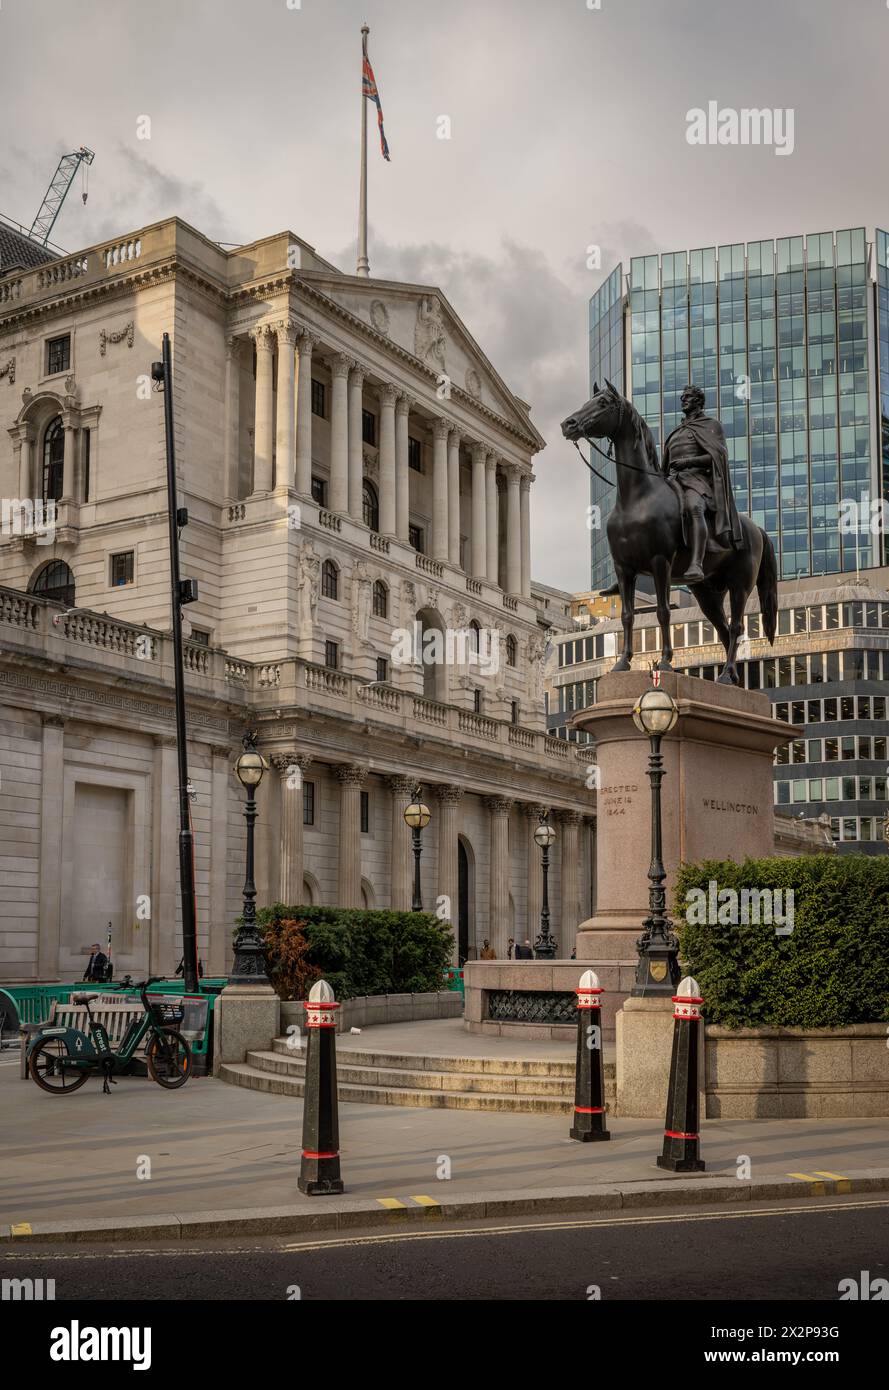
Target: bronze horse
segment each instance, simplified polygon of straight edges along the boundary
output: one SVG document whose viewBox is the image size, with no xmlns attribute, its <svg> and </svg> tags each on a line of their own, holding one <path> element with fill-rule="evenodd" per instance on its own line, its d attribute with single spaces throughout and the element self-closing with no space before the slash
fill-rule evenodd
<svg viewBox="0 0 889 1390">
<path fill-rule="evenodd" d="M 608 439 L 613 443 L 617 496 L 605 527 L 621 596 L 624 646 L 614 671 L 631 670 L 635 586 L 639 574 L 651 576 L 655 587 L 657 616 L 663 644 L 658 670 L 672 670 L 672 646 L 669 601 L 671 585 L 681 582 L 691 557 L 684 540 L 680 497 L 662 471 L 651 431 L 632 403 L 608 383 L 601 389 L 595 384 L 593 398 L 561 424 L 563 435 L 570 441 Z M 739 684 L 736 660 L 747 600 L 755 584 L 760 600 L 764 634 L 773 643 L 777 616 L 777 564 L 770 536 L 746 515 L 740 516 L 744 545 L 734 549 L 709 540 L 704 561 L 705 582 L 695 583 L 691 589 L 703 614 L 714 627 L 725 650 L 726 659 L 719 682 Z M 724 607 L 724 594 L 729 593 L 730 616 L 727 622 Z"/>
</svg>

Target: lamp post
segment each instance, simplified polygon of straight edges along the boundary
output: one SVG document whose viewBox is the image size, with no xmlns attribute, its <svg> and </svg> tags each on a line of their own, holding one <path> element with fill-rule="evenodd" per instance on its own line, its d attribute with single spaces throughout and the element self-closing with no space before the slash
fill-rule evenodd
<svg viewBox="0 0 889 1390">
<path fill-rule="evenodd" d="M 539 823 L 534 832 L 534 838 L 542 852 L 542 900 L 540 916 L 540 933 L 535 943 L 534 949 L 536 958 L 554 959 L 557 951 L 557 942 L 551 938 L 549 925 L 550 919 L 548 897 L 549 851 L 556 838 L 556 831 L 548 822 L 548 811 L 540 814 Z"/>
<path fill-rule="evenodd" d="M 414 875 L 412 905 L 412 912 L 422 912 L 420 861 L 422 850 L 421 833 L 431 819 L 431 811 L 420 799 L 421 790 L 419 784 L 413 788 L 411 804 L 404 810 L 403 818 L 412 831 L 412 845 L 414 857 Z"/>
<path fill-rule="evenodd" d="M 236 761 L 235 770 L 247 793 L 245 817 L 247 823 L 246 872 L 243 894 L 243 907 L 242 922 L 235 942 L 233 967 L 229 978 L 231 982 L 242 984 L 270 985 L 266 970 L 263 940 L 256 926 L 255 902 L 256 892 L 254 877 L 254 826 L 257 816 L 255 794 L 268 765 L 256 748 L 256 734 L 251 732 L 246 734 L 243 740 L 244 750 Z"/>
<path fill-rule="evenodd" d="M 650 747 L 648 774 L 651 785 L 651 860 L 649 870 L 649 914 L 643 923 L 643 934 L 636 942 L 639 958 L 632 995 L 672 997 L 679 982 L 678 941 L 666 911 L 665 873 L 662 856 L 661 785 L 663 777 L 662 737 L 675 726 L 678 716 L 677 707 L 669 692 L 656 683 L 642 694 L 631 714 L 637 729 L 649 737 Z"/>
</svg>

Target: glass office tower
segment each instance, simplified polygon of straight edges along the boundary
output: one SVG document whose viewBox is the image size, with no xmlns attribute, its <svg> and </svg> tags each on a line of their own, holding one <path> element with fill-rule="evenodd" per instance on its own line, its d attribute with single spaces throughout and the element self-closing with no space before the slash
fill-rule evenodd
<svg viewBox="0 0 889 1390">
<path fill-rule="evenodd" d="M 724 426 L 737 504 L 769 532 L 777 548 L 780 575 L 787 579 L 866 568 L 885 562 L 884 536 L 870 527 L 872 501 L 889 497 L 889 237 L 879 229 L 872 248 L 862 228 L 632 258 L 625 284 L 619 264 L 590 301 L 590 383 L 608 378 L 632 400 L 651 427 L 658 449 L 681 418 L 680 391 L 690 381 L 704 390 L 707 412 L 718 416 Z M 601 508 L 603 527 L 592 530 L 591 587 L 598 590 L 614 579 L 604 526 L 615 493 L 593 477 L 591 500 Z M 841 501 L 858 503 L 860 523 L 841 532 Z"/>
</svg>

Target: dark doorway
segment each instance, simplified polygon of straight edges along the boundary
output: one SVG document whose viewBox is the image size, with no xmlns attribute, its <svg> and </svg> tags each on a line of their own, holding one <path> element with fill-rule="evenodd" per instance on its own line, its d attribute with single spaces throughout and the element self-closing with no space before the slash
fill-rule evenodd
<svg viewBox="0 0 889 1390">
<path fill-rule="evenodd" d="M 468 957 L 469 945 L 470 888 L 469 882 L 470 874 L 468 855 L 462 839 L 458 839 L 458 965 L 461 969 Z"/>
</svg>

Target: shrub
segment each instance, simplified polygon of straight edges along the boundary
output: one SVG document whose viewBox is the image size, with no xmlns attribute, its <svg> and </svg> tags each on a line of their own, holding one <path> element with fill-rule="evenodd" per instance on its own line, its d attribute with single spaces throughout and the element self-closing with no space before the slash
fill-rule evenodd
<svg viewBox="0 0 889 1390">
<path fill-rule="evenodd" d="M 269 947 L 269 968 L 277 974 L 278 927 L 287 921 L 300 921 L 308 948 L 306 960 L 332 986 L 338 1000 L 363 995 L 435 991 L 441 989 L 443 973 L 452 958 L 454 939 L 448 928 L 434 914 L 320 907 L 286 906 L 280 903 L 258 910 L 257 921 Z M 282 994 L 281 998 L 302 998 L 304 994 Z"/>
<path fill-rule="evenodd" d="M 321 976 L 319 968 L 309 962 L 310 943 L 305 935 L 305 920 L 284 917 L 272 920 L 262 928 L 267 948 L 267 965 L 271 981 L 280 997 L 285 1000 L 302 999 L 306 998 L 311 985 Z"/>
<path fill-rule="evenodd" d="M 838 1027 L 856 1023 L 889 1021 L 889 859 L 882 857 L 816 855 L 750 860 L 741 863 L 710 861 L 681 867 L 676 880 L 675 916 L 680 935 L 682 958 L 702 989 L 706 1021 L 734 1028 L 749 1026 Z M 706 895 L 711 881 L 720 889 L 794 890 L 794 930 L 782 937 L 768 924 L 721 923 L 704 925 L 685 920 L 688 890 L 699 887 Z"/>
</svg>

